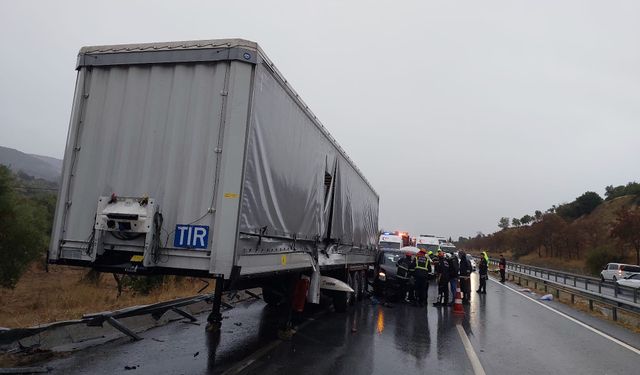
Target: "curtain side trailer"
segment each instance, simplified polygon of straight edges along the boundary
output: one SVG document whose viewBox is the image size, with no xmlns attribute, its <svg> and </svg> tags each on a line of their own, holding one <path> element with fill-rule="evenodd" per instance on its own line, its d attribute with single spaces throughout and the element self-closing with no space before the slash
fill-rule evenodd
<svg viewBox="0 0 640 375">
<path fill-rule="evenodd" d="M 78 73 L 49 255 L 49 263 L 86 266 L 105 272 L 140 274 L 170 274 L 217 278 L 216 290 L 263 286 L 266 300 L 282 293 L 277 291 L 305 274 L 309 281 L 311 301 L 317 302 L 319 289 L 359 292 L 365 287 L 367 267 L 375 262 L 378 236 L 378 195 L 356 166 L 308 108 L 255 42 L 238 39 L 85 47 L 80 50 L 76 68 Z"/>
</svg>

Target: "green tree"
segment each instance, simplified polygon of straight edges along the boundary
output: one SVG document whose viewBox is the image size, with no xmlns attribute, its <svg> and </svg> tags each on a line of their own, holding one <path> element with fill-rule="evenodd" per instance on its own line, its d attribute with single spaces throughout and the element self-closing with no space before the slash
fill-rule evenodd
<svg viewBox="0 0 640 375">
<path fill-rule="evenodd" d="M 16 194 L 15 189 L 16 180 L 9 169 L 4 166 L 0 166 L 0 260 L 0 286 L 7 288 L 13 288 L 30 263 L 41 254 L 47 243 L 46 231 L 49 226 L 47 214 L 39 205 L 31 200 Z"/>
<path fill-rule="evenodd" d="M 534 218 L 530 215 L 526 214 L 520 220 L 521 224 L 523 225 L 527 225 L 532 222 L 533 222 Z"/>
<path fill-rule="evenodd" d="M 512 224 L 514 227 L 518 227 L 522 224 L 521 223 L 520 219 L 517 218 L 513 218 L 512 220 Z"/>
<path fill-rule="evenodd" d="M 502 217 L 499 221 L 498 227 L 504 230 L 510 227 L 510 221 L 508 217 Z"/>
<path fill-rule="evenodd" d="M 540 221 L 543 215 L 542 211 L 538 210 L 536 210 L 534 214 L 535 219 L 536 221 Z"/>
</svg>

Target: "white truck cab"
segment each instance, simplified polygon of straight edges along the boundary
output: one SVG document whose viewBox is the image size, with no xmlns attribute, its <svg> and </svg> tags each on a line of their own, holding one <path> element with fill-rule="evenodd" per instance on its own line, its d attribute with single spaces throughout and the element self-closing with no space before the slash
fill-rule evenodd
<svg viewBox="0 0 640 375">
<path fill-rule="evenodd" d="M 403 240 L 401 236 L 393 234 L 388 232 L 385 232 L 380 235 L 379 242 L 379 246 L 380 250 L 387 249 L 398 250 L 403 247 Z"/>
</svg>

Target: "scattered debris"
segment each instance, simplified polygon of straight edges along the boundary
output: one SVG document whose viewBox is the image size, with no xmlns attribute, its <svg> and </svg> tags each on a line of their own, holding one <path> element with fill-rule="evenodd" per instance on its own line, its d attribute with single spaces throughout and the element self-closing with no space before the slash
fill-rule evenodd
<svg viewBox="0 0 640 375">
<path fill-rule="evenodd" d="M 524 289 L 519 289 L 519 292 L 527 293 L 531 293 L 531 290 L 527 288 L 522 288 Z"/>
<path fill-rule="evenodd" d="M 546 301 L 553 301 L 553 295 L 551 294 L 547 294 L 539 298 L 539 300 Z"/>
<path fill-rule="evenodd" d="M 132 366 L 124 366 L 124 369 L 127 370 L 135 370 L 140 366 L 138 365 L 134 365 Z"/>
<path fill-rule="evenodd" d="M 237 326 L 242 326 L 242 323 L 241 322 L 237 322 L 233 324 Z"/>
<path fill-rule="evenodd" d="M 194 358 L 198 356 L 199 355 L 199 351 L 197 352 L 193 355 Z"/>
<path fill-rule="evenodd" d="M 158 339 L 156 338 L 152 338 L 152 340 L 159 342 L 165 342 L 165 340 Z"/>
</svg>

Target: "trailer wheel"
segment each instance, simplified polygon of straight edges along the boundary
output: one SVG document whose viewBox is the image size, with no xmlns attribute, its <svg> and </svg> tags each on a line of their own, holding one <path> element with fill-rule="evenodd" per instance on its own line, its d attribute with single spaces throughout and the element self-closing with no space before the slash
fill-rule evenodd
<svg viewBox="0 0 640 375">
<path fill-rule="evenodd" d="M 273 289 L 269 288 L 264 288 L 263 286 L 262 291 L 263 300 L 268 304 L 266 305 L 275 306 L 279 305 L 282 301 L 282 295 L 277 293 Z"/>
<path fill-rule="evenodd" d="M 343 313 L 347 311 L 348 303 L 349 305 L 349 300 L 348 295 L 352 294 L 352 293 L 336 291 L 333 295 L 333 303 L 335 312 L 339 313 Z"/>
</svg>

